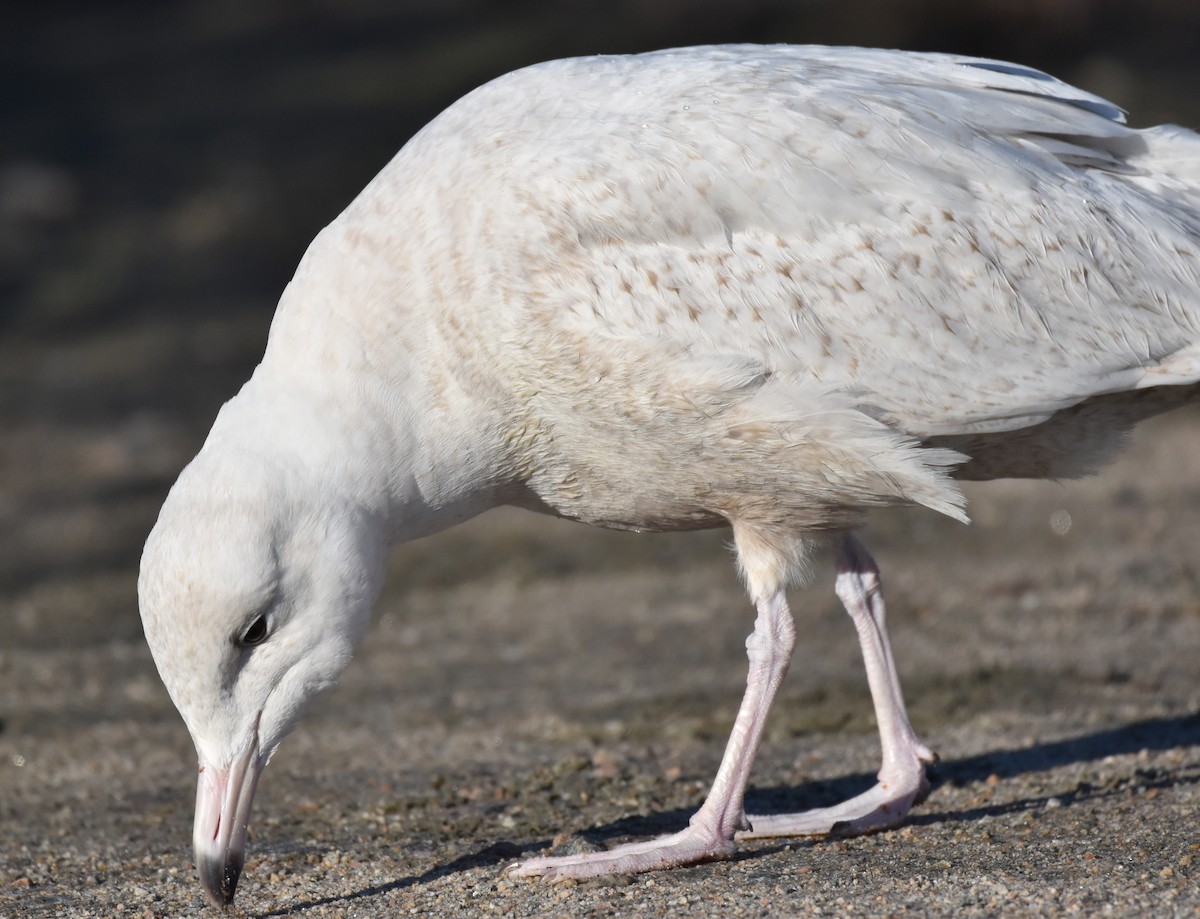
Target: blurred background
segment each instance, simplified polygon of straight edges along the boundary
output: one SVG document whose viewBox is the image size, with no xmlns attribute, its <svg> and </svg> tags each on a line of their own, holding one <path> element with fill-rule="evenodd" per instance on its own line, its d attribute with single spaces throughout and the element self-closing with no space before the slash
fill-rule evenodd
<svg viewBox="0 0 1200 919">
<path fill-rule="evenodd" d="M 201 443 L 218 408 L 246 379 L 262 352 L 275 303 L 307 244 L 421 126 L 469 89 L 514 68 L 555 57 L 734 41 L 854 44 L 957 52 L 1012 60 L 1038 67 L 1123 105 L 1139 127 L 1166 121 L 1200 127 L 1200 4 L 1193 0 L 646 0 L 509 0 L 146 0 L 66 1 L 8 7 L 0 33 L 0 629 L 0 789 L 0 818 L 6 827 L 22 827 L 68 798 L 82 803 L 46 820 L 65 836 L 113 793 L 117 814 L 130 813 L 127 837 L 105 829 L 119 851 L 145 851 L 143 816 L 153 811 L 172 824 L 162 837 L 185 848 L 189 770 L 186 738 L 151 666 L 136 609 L 136 569 L 142 542 L 172 481 Z M 431 588 L 496 571 L 525 584 L 556 568 L 596 572 L 623 551 L 655 566 L 695 545 L 707 564 L 720 557 L 721 534 L 646 541 L 529 533 L 512 543 L 495 527 L 450 552 L 411 548 L 395 589 L 409 590 L 414 624 L 454 607 Z M 1168 569 L 1157 555 L 1171 502 L 1130 486 L 1075 527 L 1090 538 L 1120 510 L 1152 525 L 1128 552 L 1145 570 L 1097 561 L 1077 581 L 1175 590 L 1163 603 L 1186 624 L 1196 608 L 1187 552 Z M 732 703 L 744 672 L 742 616 L 705 641 L 728 651 L 727 675 L 715 681 L 709 648 L 698 651 L 692 678 L 662 705 L 674 718 L 702 686 Z M 628 589 L 650 623 L 666 609 L 744 604 L 731 572 L 721 571 L 723 596 L 701 576 L 680 601 L 670 578 L 652 591 L 638 580 Z M 445 721 L 458 703 L 431 669 L 411 671 L 410 717 Z M 1039 618 L 1024 571 L 1012 569 L 993 590 L 999 624 L 1019 597 L 1030 623 Z M 840 614 L 827 596 L 828 618 L 846 646 L 829 668 L 857 687 L 861 680 Z M 169 743 L 156 778 L 131 738 L 151 724 Z M 1046 685 L 1016 672 L 1001 694 L 1035 710 Z M 381 697 L 394 669 L 373 689 L 370 652 L 341 698 Z M 583 678 L 564 663 L 545 678 L 546 707 Z M 526 594 L 501 594 L 485 583 L 477 605 L 526 609 Z M 1039 509 L 1023 543 L 1035 555 L 1054 539 Z M 988 637 L 1022 655 L 1039 645 L 998 624 Z M 917 702 L 940 719 L 960 705 L 961 682 L 949 681 L 945 702 Z M 927 608 L 975 604 L 977 587 L 969 583 Z M 478 642 L 479 621 L 461 598 L 463 643 Z M 975 546 L 988 546 L 989 504 L 976 509 Z M 27 864 L 43 833 L 35 820 L 15 860 Z M 906 583 L 913 616 L 927 615 L 911 596 L 940 588 L 914 578 Z M 1080 684 L 1081 700 L 1106 685 L 1108 663 L 1097 663 L 1098 682 Z M 455 679 L 469 686 L 477 659 L 464 652 Z M 1096 662 L 1121 653 L 1120 635 L 1110 631 Z M 1042 657 L 1079 645 L 1080 619 L 1072 631 Z M 400 653 L 417 645 L 407 624 L 392 636 Z M 646 671 L 663 659 L 658 639 L 646 642 Z M 867 717 L 863 688 L 842 709 Z M 500 681 L 477 694 L 498 711 Z M 866 762 L 874 756 L 869 721 L 861 721 Z M 530 670 L 516 655 L 505 667 L 528 681 Z M 71 745 L 95 748 L 92 759 L 73 762 Z M 895 529 L 899 546 L 915 533 L 907 519 Z M 115 764 L 102 751 L 132 751 L 129 764 Z M 1144 700 L 1176 698 L 1148 683 Z M 612 670 L 601 660 L 593 680 L 600 688 Z M 996 647 L 978 652 L 987 678 Z M 926 660 L 940 660 L 947 646 L 931 644 Z M 556 646 L 542 655 L 557 667 L 564 656 Z M 557 598 L 540 629 L 554 629 Z M 492 623 L 495 634 L 512 640 L 512 627 Z M 602 577 L 586 590 L 616 590 Z M 290 748 L 304 765 L 303 736 Z M 703 746 L 719 750 L 719 727 Z M 363 750 L 386 736 L 373 728 Z M 84 866 L 110 858 L 100 849 Z"/>
<path fill-rule="evenodd" d="M 6 12 L 0 52 L 0 490 L 0 652 L 28 643 L 89 640 L 94 633 L 137 633 L 133 577 L 140 544 L 172 479 L 200 443 L 219 405 L 236 391 L 261 354 L 274 303 L 308 242 L 418 128 L 464 92 L 512 68 L 555 57 L 729 41 L 840 43 L 951 51 L 1014 60 L 1042 68 L 1126 106 L 1135 124 L 1200 123 L 1200 5 L 1190 0 L 973 0 L 837 0 L 561 0 L 554 2 L 459 0 L 183 0 L 169 2 L 23 4 Z"/>
</svg>

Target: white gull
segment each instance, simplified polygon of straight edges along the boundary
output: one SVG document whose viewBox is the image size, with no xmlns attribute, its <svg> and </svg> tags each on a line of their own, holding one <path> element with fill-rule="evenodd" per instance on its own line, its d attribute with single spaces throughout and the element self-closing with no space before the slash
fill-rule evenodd
<svg viewBox="0 0 1200 919">
<path fill-rule="evenodd" d="M 215 903 L 231 902 L 243 863 L 249 809 L 261 770 L 312 695 L 336 680 L 366 628 L 391 544 L 431 534 L 497 505 L 511 504 L 607 527 L 671 530 L 729 525 L 757 620 L 749 640 L 748 686 L 706 803 L 680 833 L 603 852 L 523 861 L 511 873 L 563 878 L 658 869 L 730 855 L 737 837 L 864 830 L 897 823 L 928 790 L 924 766 L 932 757 L 907 720 L 886 631 L 877 567 L 851 532 L 871 506 L 915 503 L 965 521 L 956 478 L 1075 477 L 1102 465 L 1137 420 L 1194 398 L 1200 374 L 1200 137 L 1175 126 L 1132 131 L 1112 104 L 1022 66 L 951 56 L 842 48 L 731 46 L 551 62 L 509 74 L 471 93 L 423 129 L 311 245 L 280 301 L 263 360 L 241 392 L 223 408 L 204 447 L 173 487 L 144 551 L 139 589 L 146 634 L 162 677 L 194 740 L 200 761 L 194 843 L 202 883 Z M 765 719 L 796 642 L 784 589 L 802 580 L 814 546 L 835 545 L 838 593 L 858 630 L 884 750 L 878 786 L 839 806 L 795 815 L 747 816 L 742 798 Z"/>
</svg>

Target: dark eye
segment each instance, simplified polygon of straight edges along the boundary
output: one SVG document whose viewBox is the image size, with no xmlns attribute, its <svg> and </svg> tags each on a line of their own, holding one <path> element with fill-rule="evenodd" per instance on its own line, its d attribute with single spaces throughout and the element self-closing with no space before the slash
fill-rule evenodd
<svg viewBox="0 0 1200 919">
<path fill-rule="evenodd" d="M 259 616 L 252 622 L 243 634 L 238 643 L 242 646 L 251 646 L 258 645 L 266 639 L 268 632 L 266 616 Z"/>
</svg>

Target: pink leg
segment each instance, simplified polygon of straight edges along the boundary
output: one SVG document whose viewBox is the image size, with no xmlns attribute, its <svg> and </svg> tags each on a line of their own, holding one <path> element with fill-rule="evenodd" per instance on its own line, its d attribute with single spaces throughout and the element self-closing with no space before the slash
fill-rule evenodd
<svg viewBox="0 0 1200 919">
<path fill-rule="evenodd" d="M 913 805 L 923 799 L 929 791 L 924 765 L 936 761 L 936 755 L 917 739 L 908 719 L 885 625 L 885 610 L 878 567 L 863 545 L 854 536 L 847 536 L 838 551 L 836 591 L 857 628 L 880 733 L 883 756 L 877 784 L 871 789 L 836 806 L 794 814 L 749 816 L 750 830 L 738 833 L 739 838 L 825 834 L 834 831 L 852 834 L 901 824 Z"/>
<path fill-rule="evenodd" d="M 795 644 L 795 627 L 782 589 L 757 603 L 758 614 L 754 629 L 746 644 L 750 664 L 746 689 L 719 770 L 704 804 L 683 831 L 648 841 L 617 846 L 609 851 L 559 857 L 534 858 L 510 866 L 507 873 L 519 876 L 543 876 L 553 881 L 617 873 L 636 873 L 724 858 L 733 854 L 735 832 L 747 826 L 743 805 L 744 792 L 770 706 L 787 669 Z"/>
</svg>

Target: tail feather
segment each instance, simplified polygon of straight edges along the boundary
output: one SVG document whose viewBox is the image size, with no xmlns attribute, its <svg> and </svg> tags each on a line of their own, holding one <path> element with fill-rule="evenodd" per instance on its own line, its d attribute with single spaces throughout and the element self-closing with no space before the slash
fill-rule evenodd
<svg viewBox="0 0 1200 919">
<path fill-rule="evenodd" d="M 1200 224 L 1200 134 L 1180 126 L 1167 124 L 1141 131 L 1148 149 L 1140 159 L 1148 177 L 1173 187 L 1189 197 L 1192 208 Z"/>
</svg>

